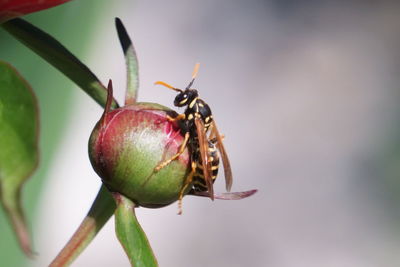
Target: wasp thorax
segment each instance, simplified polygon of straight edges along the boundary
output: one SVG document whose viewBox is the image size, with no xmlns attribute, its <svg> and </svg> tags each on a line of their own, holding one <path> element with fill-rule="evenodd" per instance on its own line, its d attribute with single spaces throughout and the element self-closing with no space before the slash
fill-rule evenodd
<svg viewBox="0 0 400 267">
<path fill-rule="evenodd" d="M 187 150 L 176 160 L 156 173 L 153 169 L 162 161 L 170 157 L 176 153 L 182 141 L 181 131 L 177 124 L 168 120 L 167 115 L 176 116 L 172 110 L 157 104 L 139 103 L 134 105 L 128 106 L 110 111 L 106 111 L 101 119 L 94 128 L 89 141 L 89 154 L 91 162 L 95 170 L 109 190 L 113 192 L 118 192 L 133 200 L 137 205 L 148 207 L 159 207 L 167 205 L 177 200 L 188 172 L 189 158 Z"/>
</svg>

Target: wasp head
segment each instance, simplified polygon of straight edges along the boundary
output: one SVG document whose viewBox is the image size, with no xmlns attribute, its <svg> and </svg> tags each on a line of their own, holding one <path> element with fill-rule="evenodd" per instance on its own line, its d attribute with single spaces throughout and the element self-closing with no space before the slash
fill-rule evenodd
<svg viewBox="0 0 400 267">
<path fill-rule="evenodd" d="M 178 107 L 182 107 L 192 102 L 192 100 L 199 96 L 197 90 L 193 89 L 187 89 L 185 90 L 180 92 L 176 97 L 174 101 L 174 105 Z"/>
</svg>

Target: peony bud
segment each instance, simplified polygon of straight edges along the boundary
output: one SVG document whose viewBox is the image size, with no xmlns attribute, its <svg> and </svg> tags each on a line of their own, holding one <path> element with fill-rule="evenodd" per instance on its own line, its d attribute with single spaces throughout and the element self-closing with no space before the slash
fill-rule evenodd
<svg viewBox="0 0 400 267">
<path fill-rule="evenodd" d="M 189 154 L 187 149 L 178 159 L 156 173 L 153 169 L 161 162 L 176 154 L 183 139 L 179 126 L 176 122 L 172 122 L 167 119 L 167 115 L 175 117 L 176 113 L 166 107 L 151 103 L 137 103 L 133 105 L 129 105 L 110 111 L 110 104 L 106 106 L 104 113 L 92 132 L 89 142 L 89 156 L 94 169 L 111 192 L 117 192 L 127 197 L 140 206 L 156 208 L 168 205 L 177 200 L 189 170 Z M 112 87 L 110 82 L 108 93 L 108 104 L 112 98 Z"/>
</svg>

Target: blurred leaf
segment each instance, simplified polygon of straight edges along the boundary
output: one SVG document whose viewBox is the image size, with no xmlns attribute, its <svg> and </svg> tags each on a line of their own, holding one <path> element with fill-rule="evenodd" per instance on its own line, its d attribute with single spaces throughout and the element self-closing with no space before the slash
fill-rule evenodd
<svg viewBox="0 0 400 267">
<path fill-rule="evenodd" d="M 116 234 L 126 253 L 130 261 L 132 266 L 139 267 L 147 267 L 158 266 L 158 264 L 147 238 L 143 230 L 137 220 L 135 213 L 135 204 L 127 198 L 115 192 L 113 195 L 117 205 L 117 208 L 115 212 L 115 222 Z"/>
<path fill-rule="evenodd" d="M 7 63 L 0 61 L 0 164 L 0 192 L 1 202 L 18 236 L 21 247 L 27 255 L 32 255 L 30 240 L 21 205 L 20 193 L 22 185 L 36 168 L 38 161 L 38 148 L 37 144 L 38 136 L 38 109 L 36 99 L 30 87 L 27 83 L 17 72 L 12 66 Z"/>
<path fill-rule="evenodd" d="M 49 266 L 65 266 L 70 265 L 73 261 L 90 243 L 108 220 L 113 214 L 116 208 L 115 203 L 113 199 L 103 184 L 90 210 L 85 218 L 79 227 L 69 241 Z"/>
<path fill-rule="evenodd" d="M 27 14 L 56 6 L 65 3 L 71 0 L 40 0 L 42 1 L 34 0 L 11 0 L 13 1 L 7 0 L 2 0 L 0 3 L 0 23 L 10 19 L 15 18 Z"/>
<path fill-rule="evenodd" d="M 67 127 L 74 109 L 77 98 L 83 97 L 74 84 L 58 70 L 43 60 L 4 30 L 0 29 L 0 58 L 13 64 L 33 88 L 40 89 L 35 91 L 39 104 L 41 126 L 39 139 L 40 163 L 34 174 L 24 186 L 23 193 L 23 205 L 30 228 L 37 229 L 41 222 L 38 206 L 45 190 L 44 184 L 50 179 L 50 172 L 57 157 L 60 147 L 63 143 Z M 36 12 L 25 16 L 30 22 L 54 36 L 63 43 L 80 58 L 85 57 L 93 48 L 93 40 L 101 26 L 99 22 L 104 20 L 106 12 L 113 6 L 119 4 L 105 0 L 88 0 L 86 1 L 76 1 L 40 12 Z M 32 262 L 21 254 L 13 233 L 10 229 L 5 213 L 0 207 L 0 266 L 31 266 Z"/>
<path fill-rule="evenodd" d="M 55 67 L 74 82 L 98 103 L 102 106 L 106 104 L 107 93 L 106 89 L 95 75 L 91 72 L 89 68 L 85 65 L 55 39 L 31 24 L 21 19 L 14 19 L 2 24 L 2 27 L 20 41 L 36 53 Z M 118 107 L 118 105 L 114 99 L 112 104 L 112 108 Z"/>
<path fill-rule="evenodd" d="M 139 85 L 138 68 L 138 62 L 136 53 L 134 47 L 130 38 L 122 22 L 119 18 L 116 18 L 115 21 L 119 39 L 122 47 L 125 58 L 126 63 L 127 75 L 127 85 L 125 101 L 125 105 L 133 104 L 136 102 L 138 89 Z"/>
</svg>

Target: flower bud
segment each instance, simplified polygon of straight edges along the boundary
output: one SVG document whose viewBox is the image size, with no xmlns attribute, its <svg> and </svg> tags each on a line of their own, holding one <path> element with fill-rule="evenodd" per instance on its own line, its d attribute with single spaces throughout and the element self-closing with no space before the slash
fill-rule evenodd
<svg viewBox="0 0 400 267">
<path fill-rule="evenodd" d="M 155 208 L 170 204 L 178 199 L 186 177 L 189 171 L 189 154 L 187 149 L 179 158 L 157 172 L 153 169 L 160 163 L 176 154 L 183 140 L 179 126 L 176 122 L 172 122 L 167 119 L 167 115 L 175 117 L 177 113 L 161 105 L 149 103 L 138 103 L 109 111 L 109 107 L 106 107 L 104 114 L 93 130 L 89 142 L 89 155 L 92 166 L 103 182 L 110 191 L 119 193 L 127 197 L 140 206 Z M 112 98 L 112 93 L 109 86 L 109 94 L 108 99 Z"/>
</svg>

